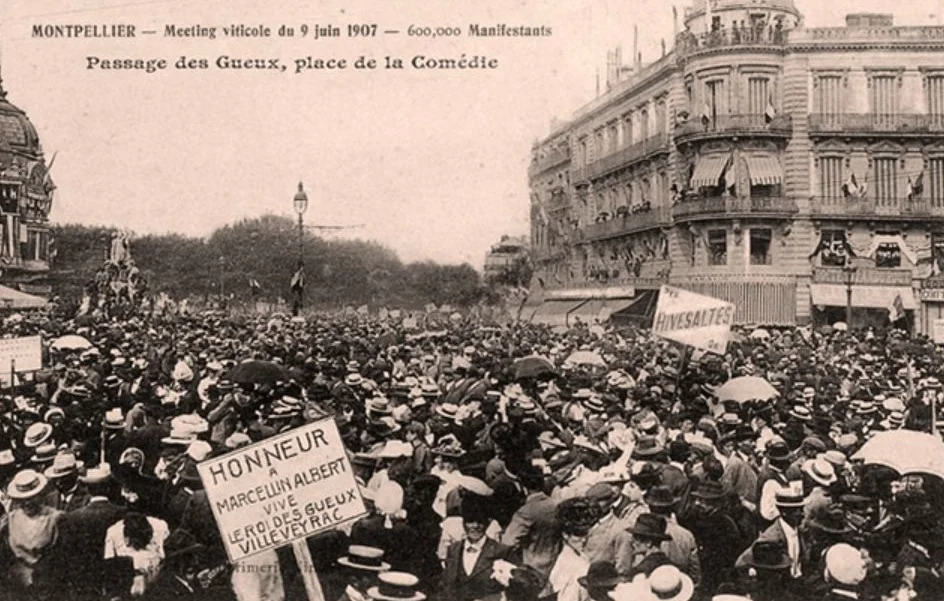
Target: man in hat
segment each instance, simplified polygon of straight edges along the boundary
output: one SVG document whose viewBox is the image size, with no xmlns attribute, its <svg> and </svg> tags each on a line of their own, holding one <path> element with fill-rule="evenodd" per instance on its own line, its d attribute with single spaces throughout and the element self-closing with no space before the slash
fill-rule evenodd
<svg viewBox="0 0 944 601">
<path fill-rule="evenodd" d="M 832 546 L 825 553 L 825 578 L 830 589 L 823 598 L 823 601 L 846 601 L 858 599 L 860 591 L 868 573 L 867 563 L 862 551 L 846 543 L 840 543 Z"/>
<path fill-rule="evenodd" d="M 56 456 L 51 466 L 45 470 L 44 474 L 54 485 L 52 496 L 52 506 L 61 511 L 68 512 L 74 511 L 87 505 L 90 498 L 89 492 L 84 484 L 79 481 L 79 471 L 83 466 L 71 451 L 61 451 Z"/>
<path fill-rule="evenodd" d="M 585 494 L 585 498 L 596 504 L 600 516 L 587 536 L 583 552 L 589 562 L 598 562 L 603 561 L 612 563 L 620 575 L 627 576 L 632 568 L 633 552 L 632 537 L 626 529 L 625 525 L 618 519 L 613 510 L 620 496 L 618 491 L 609 483 L 600 482 L 591 486 Z"/>
<path fill-rule="evenodd" d="M 720 483 L 713 481 L 704 481 L 691 494 L 692 501 L 691 508 L 684 517 L 683 524 L 691 530 L 697 544 L 702 577 L 700 582 L 702 590 L 709 594 L 713 593 L 719 584 L 726 581 L 733 570 L 738 556 L 751 541 L 740 530 L 737 522 L 725 509 L 726 495 Z"/>
<path fill-rule="evenodd" d="M 735 493 L 748 509 L 755 510 L 757 501 L 757 473 L 752 464 L 753 438 L 753 432 L 747 427 L 736 427 L 719 439 L 720 453 L 727 458 L 724 468 L 721 483 L 725 490 Z"/>
<path fill-rule="evenodd" d="M 785 441 L 774 439 L 766 447 L 767 464 L 760 471 L 758 475 L 758 488 L 757 496 L 759 500 L 758 513 L 766 526 L 776 520 L 779 514 L 776 502 L 776 495 L 778 491 L 788 486 L 789 482 L 786 473 L 792 459 L 792 455 Z"/>
<path fill-rule="evenodd" d="M 789 577 L 795 582 L 799 582 L 809 562 L 809 549 L 808 534 L 800 531 L 799 527 L 803 519 L 804 498 L 801 491 L 793 490 L 797 487 L 789 487 L 777 492 L 776 501 L 778 512 L 778 519 L 762 533 L 752 547 L 743 553 L 737 562 L 737 566 L 748 565 L 752 557 L 753 547 L 759 542 L 776 542 L 784 544 L 790 563 Z"/>
<path fill-rule="evenodd" d="M 615 566 L 611 563 L 606 561 L 591 562 L 586 575 L 578 579 L 581 586 L 585 589 L 590 601 L 611 601 L 610 594 L 623 579 L 618 573 Z"/>
<path fill-rule="evenodd" d="M 666 521 L 666 534 L 672 539 L 664 542 L 661 548 L 671 562 L 690 577 L 696 585 L 700 582 L 701 572 L 697 544 L 693 534 L 687 529 L 679 525 L 675 511 L 678 504 L 678 500 L 667 486 L 657 486 L 650 489 L 646 495 L 645 500 L 652 513 L 663 516 Z"/>
<path fill-rule="evenodd" d="M 639 516 L 634 526 L 628 529 L 632 536 L 633 559 L 629 577 L 632 578 L 639 574 L 643 574 L 648 577 L 656 568 L 665 565 L 672 565 L 671 561 L 662 550 L 662 544 L 672 539 L 666 533 L 666 521 L 663 516 L 652 513 L 647 513 Z"/>
<path fill-rule="evenodd" d="M 562 540 L 560 529 L 556 517 L 557 502 L 547 495 L 544 489 L 544 474 L 535 468 L 523 471 L 520 480 L 527 492 L 525 503 L 514 513 L 508 526 L 503 533 L 501 542 L 521 557 L 522 563 L 536 569 L 542 576 L 547 577 L 561 548 Z"/>
<path fill-rule="evenodd" d="M 350 545 L 346 555 L 339 558 L 337 562 L 341 567 L 340 574 L 341 580 L 346 586 L 338 601 L 363 601 L 368 599 L 368 590 L 372 587 L 377 585 L 377 577 L 380 573 L 390 570 L 390 564 L 383 561 L 385 552 L 379 548 L 361 545 Z"/>
<path fill-rule="evenodd" d="M 448 549 L 441 581 L 442 598 L 458 601 L 471 601 L 501 592 L 501 586 L 491 577 L 494 560 L 507 559 L 509 548 L 485 536 L 490 519 L 483 501 L 463 502 L 462 510 L 463 526 L 465 536 L 463 540 L 453 543 Z"/>
</svg>

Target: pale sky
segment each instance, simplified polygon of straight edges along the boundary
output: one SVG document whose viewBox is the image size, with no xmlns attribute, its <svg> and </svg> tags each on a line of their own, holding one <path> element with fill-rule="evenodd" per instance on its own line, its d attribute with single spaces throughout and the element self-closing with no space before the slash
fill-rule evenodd
<svg viewBox="0 0 944 601">
<path fill-rule="evenodd" d="M 671 49 L 672 15 L 670 2 L 651 0 L 398 0 L 394 1 L 204 0 L 0 0 L 0 61 L 8 99 L 27 112 L 38 131 L 48 159 L 58 152 L 52 173 L 58 187 L 51 220 L 129 228 L 140 233 L 176 232 L 203 237 L 220 225 L 268 213 L 289 215 L 298 180 L 304 181 L 311 202 L 306 224 L 365 224 L 339 236 L 376 240 L 396 250 L 404 261 L 430 259 L 481 267 L 485 251 L 504 234 L 528 233 L 527 167 L 531 142 L 547 133 L 551 118 L 567 118 L 594 95 L 596 70 L 603 74 L 607 50 L 621 44 L 626 62 L 631 57 L 633 24 L 639 24 L 644 63 L 659 58 L 661 37 Z M 296 57 L 355 58 L 360 55 L 457 57 L 463 53 L 499 59 L 495 71 L 387 71 L 293 72 Z M 795 0 L 810 26 L 840 26 L 847 12 L 895 12 L 897 24 L 940 24 L 944 1 L 914 0 L 894 4 L 885 0 Z M 286 73 L 172 69 L 152 74 L 86 69 L 86 55 L 104 58 L 166 58 L 171 65 L 180 58 L 279 57 L 288 67 Z M 362 39 L 271 38 L 264 40 L 226 38 L 221 28 L 232 23 L 268 26 L 314 24 L 378 23 L 378 30 L 398 29 L 401 35 Z M 33 24 L 134 24 L 138 30 L 158 29 L 159 35 L 113 40 L 31 38 Z M 467 37 L 469 24 L 549 25 L 554 33 L 549 38 L 493 39 Z M 171 39 L 162 36 L 166 24 L 217 26 L 217 39 Z M 406 36 L 409 25 L 460 26 L 462 37 L 427 39 Z"/>
</svg>

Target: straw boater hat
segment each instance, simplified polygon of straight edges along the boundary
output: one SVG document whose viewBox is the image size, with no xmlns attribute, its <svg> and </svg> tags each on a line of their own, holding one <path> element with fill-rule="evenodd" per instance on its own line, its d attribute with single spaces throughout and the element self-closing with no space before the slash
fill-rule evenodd
<svg viewBox="0 0 944 601">
<path fill-rule="evenodd" d="M 691 578 L 672 565 L 664 565 L 653 570 L 649 577 L 649 585 L 654 597 L 660 601 L 689 601 L 694 593 L 694 584 Z"/>
<path fill-rule="evenodd" d="M 833 465 L 822 455 L 807 461 L 802 465 L 802 471 L 815 482 L 822 486 L 827 487 L 835 483 L 837 479 Z"/>
<path fill-rule="evenodd" d="M 48 480 L 44 475 L 34 470 L 28 469 L 17 473 L 7 487 L 7 494 L 9 498 L 21 500 L 35 497 L 42 493 L 46 487 Z"/>
<path fill-rule="evenodd" d="M 50 479 L 55 479 L 64 477 L 78 473 L 84 466 L 83 461 L 78 461 L 73 453 L 68 451 L 64 452 L 59 452 L 55 457 L 51 466 L 44 471 L 44 475 Z"/>
<path fill-rule="evenodd" d="M 47 423 L 40 422 L 32 424 L 28 427 L 24 435 L 23 443 L 26 448 L 35 448 L 47 442 L 53 434 L 53 426 Z"/>
<path fill-rule="evenodd" d="M 54 462 L 57 452 L 57 446 L 51 443 L 45 443 L 36 448 L 34 454 L 31 459 L 31 462 L 40 465 Z"/>
<path fill-rule="evenodd" d="M 404 572 L 383 572 L 378 575 L 378 585 L 368 589 L 367 593 L 370 598 L 376 601 L 422 601 L 426 599 L 426 595 L 418 591 L 419 580 L 415 575 Z"/>
<path fill-rule="evenodd" d="M 104 429 L 121 430 L 125 428 L 125 419 L 120 408 L 116 408 L 106 411 L 104 418 Z"/>
<path fill-rule="evenodd" d="M 444 403 L 435 408 L 436 413 L 442 417 L 449 420 L 454 420 L 458 413 L 458 406 L 452 403 Z"/>
<path fill-rule="evenodd" d="M 349 568 L 373 572 L 381 572 L 388 571 L 391 567 L 390 563 L 383 562 L 384 551 L 379 548 L 361 545 L 352 545 L 348 547 L 346 556 L 340 557 L 337 561 L 339 565 Z"/>
</svg>

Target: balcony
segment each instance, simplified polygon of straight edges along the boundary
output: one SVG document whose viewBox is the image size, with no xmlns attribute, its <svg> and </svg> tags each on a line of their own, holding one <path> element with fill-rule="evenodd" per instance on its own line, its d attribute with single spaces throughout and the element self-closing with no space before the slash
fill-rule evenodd
<svg viewBox="0 0 944 601">
<path fill-rule="evenodd" d="M 810 114 L 809 119 L 809 128 L 811 136 L 822 135 L 866 135 L 870 136 L 883 133 L 908 136 L 944 135 L 944 115 L 936 115 L 917 113 L 896 113 L 892 114 L 853 113 L 849 114 Z"/>
<path fill-rule="evenodd" d="M 529 167 L 529 174 L 533 177 L 570 161 L 570 155 L 569 151 L 555 150 L 549 153 L 542 158 L 533 161 Z"/>
<path fill-rule="evenodd" d="M 712 121 L 703 121 L 699 115 L 692 114 L 687 122 L 678 126 L 675 131 L 676 142 L 689 142 L 702 139 L 739 136 L 756 136 L 786 138 L 791 138 L 793 129 L 792 118 L 788 115 L 777 115 L 770 119 L 763 114 L 739 114 L 721 115 Z"/>
<path fill-rule="evenodd" d="M 753 31 L 747 28 L 743 30 L 705 33 L 697 35 L 690 32 L 683 32 L 678 35 L 676 41 L 676 50 L 679 56 L 686 58 L 692 58 L 698 55 L 721 52 L 783 52 L 786 45 L 786 34 L 782 32 Z"/>
<path fill-rule="evenodd" d="M 833 27 L 805 28 L 789 31 L 788 41 L 791 48 L 807 48 L 812 49 L 841 46 L 846 49 L 854 49 L 858 47 L 871 47 L 877 44 L 888 44 L 932 47 L 937 48 L 944 39 L 944 27 L 936 26 L 875 26 L 871 27 Z"/>
<path fill-rule="evenodd" d="M 741 198 L 707 197 L 697 197 L 672 206 L 672 218 L 678 221 L 687 221 L 719 218 L 754 217 L 764 217 L 781 218 L 788 217 L 798 212 L 798 205 L 793 197 L 753 197 L 749 199 Z"/>
<path fill-rule="evenodd" d="M 571 170 L 570 175 L 570 180 L 572 185 L 577 186 L 583 184 L 589 183 L 588 174 L 588 166 L 584 166 L 582 167 L 576 167 Z"/>
<path fill-rule="evenodd" d="M 548 202 L 547 209 L 550 212 L 554 212 L 566 209 L 569 205 L 569 195 L 565 193 L 562 189 L 552 191 L 551 197 Z"/>
<path fill-rule="evenodd" d="M 911 287 L 913 276 L 911 269 L 880 269 L 872 267 L 860 267 L 854 272 L 853 285 L 867 285 L 898 286 Z M 820 267 L 813 268 L 813 283 L 822 284 L 847 285 L 845 270 L 841 267 Z"/>
<path fill-rule="evenodd" d="M 934 206 L 926 199 L 907 200 L 907 199 L 879 201 L 873 198 L 814 197 L 811 202 L 810 212 L 813 216 L 828 219 L 880 218 L 884 220 L 903 220 L 924 219 L 932 217 L 944 217 L 944 206 Z"/>
<path fill-rule="evenodd" d="M 665 207 L 657 207 L 651 210 L 623 216 L 606 221 L 591 224 L 581 228 L 581 235 L 582 241 L 593 241 L 606 239 L 634 233 L 668 224 L 668 212 Z"/>
<path fill-rule="evenodd" d="M 598 177 L 640 161 L 645 160 L 663 152 L 668 152 L 669 146 L 669 137 L 665 134 L 659 134 L 629 146 L 602 158 L 587 166 L 587 179 L 594 179 Z"/>
</svg>

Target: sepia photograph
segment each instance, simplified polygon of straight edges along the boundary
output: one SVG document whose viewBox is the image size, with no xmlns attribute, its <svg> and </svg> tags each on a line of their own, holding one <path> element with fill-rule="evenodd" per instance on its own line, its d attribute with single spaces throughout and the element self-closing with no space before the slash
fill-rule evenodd
<svg viewBox="0 0 944 601">
<path fill-rule="evenodd" d="M 1 0 L 0 5 L 0 601 L 941 601 L 944 591 L 944 397 L 944 5 L 940 0 L 482 0 L 472 3 L 437 0 Z"/>
</svg>

